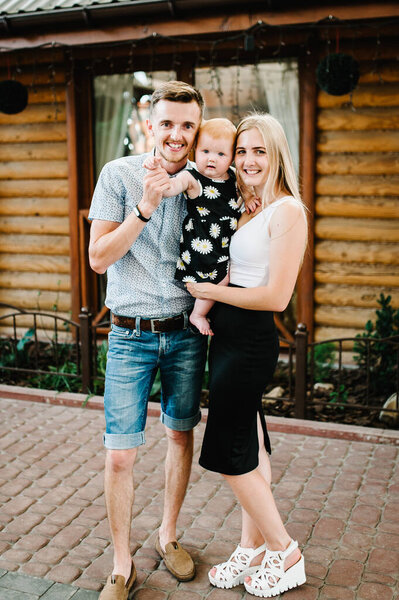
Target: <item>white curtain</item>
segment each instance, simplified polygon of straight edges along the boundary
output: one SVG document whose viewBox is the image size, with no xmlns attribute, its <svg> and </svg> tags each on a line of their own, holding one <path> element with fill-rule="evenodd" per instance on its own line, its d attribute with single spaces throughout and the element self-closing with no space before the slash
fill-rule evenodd
<svg viewBox="0 0 399 600">
<path fill-rule="evenodd" d="M 125 155 L 126 136 L 128 127 L 128 120 L 132 111 L 132 102 L 133 74 L 118 75 L 95 77 L 94 89 L 95 99 L 95 139 L 96 173 L 97 177 L 106 162 Z"/>
<path fill-rule="evenodd" d="M 299 164 L 299 96 L 298 73 L 297 63 L 293 61 L 287 61 L 283 62 L 272 62 L 258 65 L 260 83 L 262 83 L 268 106 L 269 113 L 279 120 L 286 134 L 296 171 L 298 174 Z"/>
<path fill-rule="evenodd" d="M 206 118 L 221 117 L 229 118 L 236 124 L 251 111 L 255 110 L 268 112 L 278 119 L 282 125 L 286 134 L 292 155 L 295 168 L 298 173 L 299 159 L 299 98 L 298 69 L 296 61 L 285 60 L 265 62 L 252 65 L 236 65 L 224 67 L 197 68 L 195 74 L 196 86 L 204 96 L 206 107 Z"/>
</svg>

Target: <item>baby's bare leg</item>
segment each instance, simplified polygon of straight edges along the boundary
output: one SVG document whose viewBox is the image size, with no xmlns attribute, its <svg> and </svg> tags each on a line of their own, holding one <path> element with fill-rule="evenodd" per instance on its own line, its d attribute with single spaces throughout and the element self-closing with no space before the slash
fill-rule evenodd
<svg viewBox="0 0 399 600">
<path fill-rule="evenodd" d="M 189 318 L 190 322 L 204 335 L 213 335 L 213 332 L 211 328 L 208 320 L 206 316 L 214 304 L 213 300 L 196 299 L 193 310 Z M 227 285 L 229 282 L 229 277 L 228 275 L 217 285 Z"/>
</svg>

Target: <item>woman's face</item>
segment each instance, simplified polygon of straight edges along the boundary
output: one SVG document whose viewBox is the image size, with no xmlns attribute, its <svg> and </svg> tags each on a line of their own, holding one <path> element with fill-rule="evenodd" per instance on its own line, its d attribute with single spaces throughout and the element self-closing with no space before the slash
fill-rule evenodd
<svg viewBox="0 0 399 600">
<path fill-rule="evenodd" d="M 257 128 L 253 128 L 240 133 L 237 139 L 235 158 L 235 165 L 241 179 L 245 185 L 254 186 L 259 195 L 267 181 L 269 174 L 269 163 L 263 138 L 261 134 Z"/>
</svg>

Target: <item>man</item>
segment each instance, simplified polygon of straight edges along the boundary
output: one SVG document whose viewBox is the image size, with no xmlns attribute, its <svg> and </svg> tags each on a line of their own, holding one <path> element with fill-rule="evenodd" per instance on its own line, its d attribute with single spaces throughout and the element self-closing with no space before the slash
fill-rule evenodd
<svg viewBox="0 0 399 600">
<path fill-rule="evenodd" d="M 112 312 L 112 328 L 110 333 L 104 399 L 106 426 L 103 443 L 107 449 L 105 471 L 105 493 L 108 517 L 114 548 L 114 568 L 101 595 L 100 600 L 126 600 L 137 574 L 130 555 L 129 542 L 134 492 L 132 472 L 139 445 L 145 443 L 145 426 L 148 398 L 156 372 L 160 367 L 162 386 L 161 419 L 165 426 L 168 443 L 165 465 L 165 492 L 164 511 L 156 547 L 166 566 L 181 582 L 194 578 L 195 568 L 192 559 L 176 540 L 176 523 L 186 490 L 191 468 L 193 445 L 193 427 L 200 421 L 199 399 L 206 352 L 206 338 L 189 327 L 188 316 L 193 304 L 193 297 L 173 283 L 183 219 L 186 213 L 183 195 L 163 199 L 162 195 L 169 183 L 169 176 L 185 168 L 202 118 L 203 100 L 199 92 L 184 82 L 167 82 L 153 93 L 147 126 L 154 139 L 155 151 L 167 173 L 163 169 L 145 170 L 142 165 L 147 155 L 126 157 L 112 161 L 103 168 L 94 193 L 89 217 L 92 221 L 89 254 L 91 267 L 98 273 L 107 272 L 107 293 L 105 302 Z"/>
</svg>

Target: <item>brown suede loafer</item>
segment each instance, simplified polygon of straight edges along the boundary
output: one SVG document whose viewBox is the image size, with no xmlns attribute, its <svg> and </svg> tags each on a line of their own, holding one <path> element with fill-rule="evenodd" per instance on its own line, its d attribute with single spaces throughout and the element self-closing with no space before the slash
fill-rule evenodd
<svg viewBox="0 0 399 600">
<path fill-rule="evenodd" d="M 125 583 L 125 578 L 121 575 L 110 575 L 107 580 L 106 584 L 101 593 L 98 600 L 127 600 L 131 589 L 136 579 L 137 575 L 134 563 L 132 562 L 131 572 L 129 578 Z"/>
<path fill-rule="evenodd" d="M 169 542 L 165 547 L 165 551 L 162 550 L 159 539 L 159 536 L 156 543 L 156 550 L 163 559 L 166 567 L 179 581 L 188 581 L 194 578 L 195 574 L 195 565 L 189 553 L 183 549 L 181 545 L 176 541 Z"/>
</svg>

